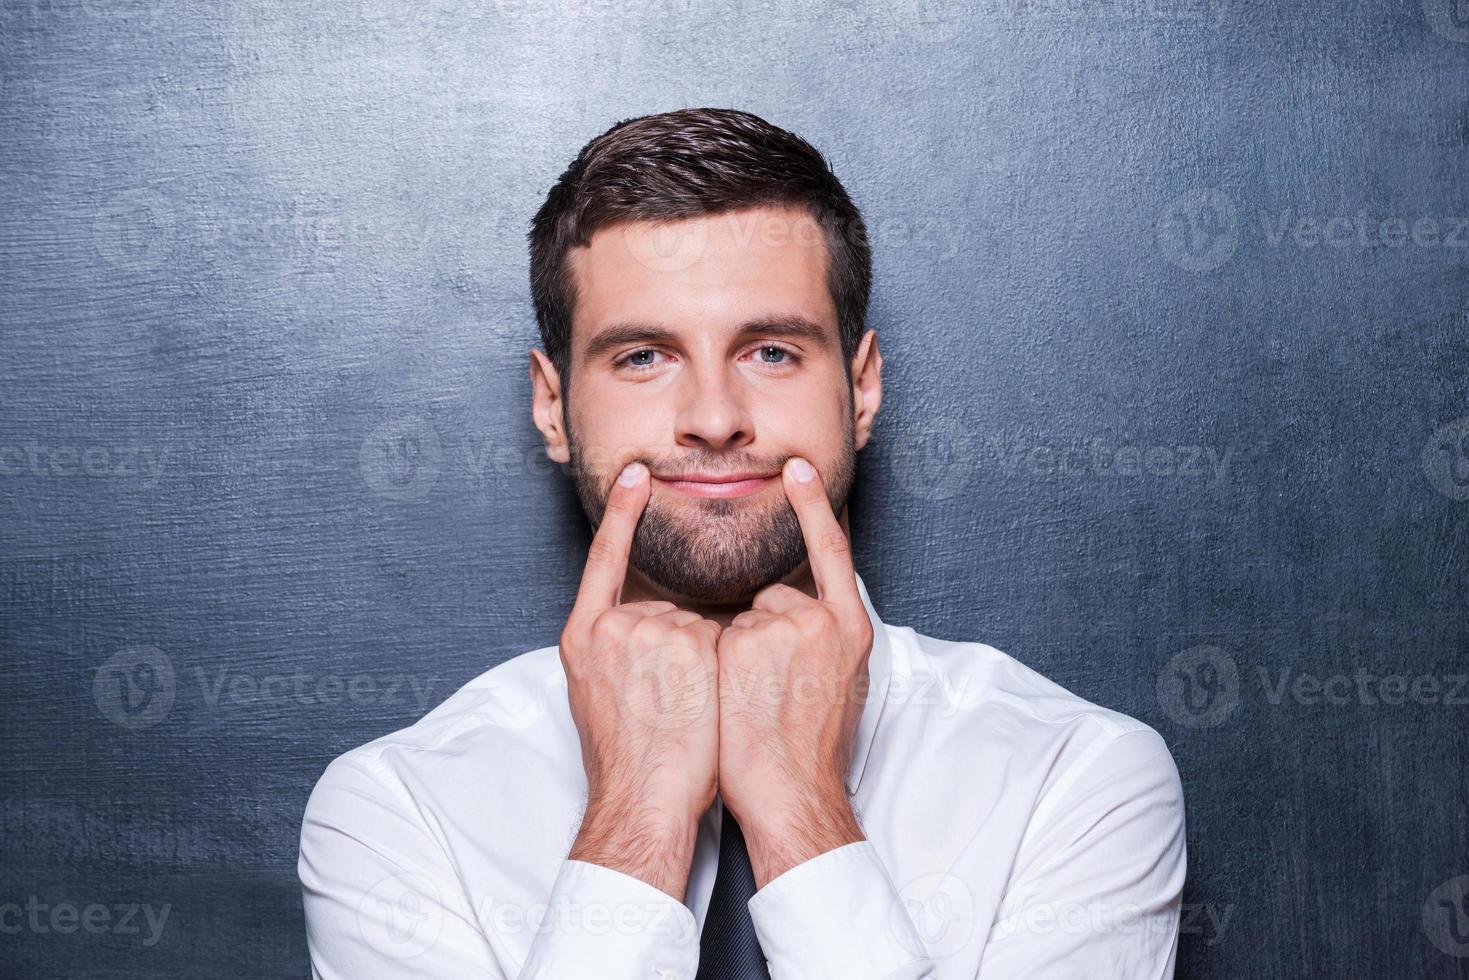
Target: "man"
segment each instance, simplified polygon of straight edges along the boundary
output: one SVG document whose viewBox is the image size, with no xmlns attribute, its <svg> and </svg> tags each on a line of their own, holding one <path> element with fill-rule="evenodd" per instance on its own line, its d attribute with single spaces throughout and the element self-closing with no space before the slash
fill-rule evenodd
<svg viewBox="0 0 1469 980">
<path fill-rule="evenodd" d="M 1171 754 L 1152 728 L 1076 697 L 989 646 L 937 640 L 882 622 L 852 564 L 846 500 L 882 396 L 880 351 L 866 320 L 871 258 L 859 214 L 819 153 L 799 138 L 746 113 L 701 108 L 625 121 L 588 144 L 550 192 L 531 229 L 531 284 L 545 351 L 531 351 L 534 419 L 551 459 L 567 464 L 595 533 L 575 602 L 558 642 L 487 671 L 415 725 L 349 752 L 326 769 L 306 808 L 299 864 L 314 972 L 320 977 L 862 979 L 1172 976 L 1185 862 L 1182 794 Z"/>
</svg>

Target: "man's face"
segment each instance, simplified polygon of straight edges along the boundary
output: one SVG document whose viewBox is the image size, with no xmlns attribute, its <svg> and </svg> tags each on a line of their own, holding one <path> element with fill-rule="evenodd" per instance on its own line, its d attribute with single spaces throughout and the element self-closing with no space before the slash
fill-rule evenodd
<svg viewBox="0 0 1469 980">
<path fill-rule="evenodd" d="M 800 526 L 782 488 L 781 468 L 790 456 L 801 455 L 819 469 L 835 512 L 841 515 L 853 480 L 856 450 L 866 441 L 875 400 L 869 386 L 855 391 L 841 352 L 835 308 L 826 286 L 827 250 L 820 225 L 802 210 L 764 207 L 661 224 L 631 222 L 604 228 L 569 258 L 577 291 L 565 425 L 566 453 L 583 507 L 594 523 L 599 523 L 611 484 L 628 461 L 646 462 L 653 478 L 651 495 L 634 538 L 629 562 L 654 584 L 678 596 L 706 603 L 738 603 L 795 570 L 806 557 Z M 854 413 L 855 398 L 864 401 L 860 431 Z M 865 360 L 873 338 L 869 333 L 856 359 Z M 538 381 L 538 425 L 544 396 Z"/>
</svg>

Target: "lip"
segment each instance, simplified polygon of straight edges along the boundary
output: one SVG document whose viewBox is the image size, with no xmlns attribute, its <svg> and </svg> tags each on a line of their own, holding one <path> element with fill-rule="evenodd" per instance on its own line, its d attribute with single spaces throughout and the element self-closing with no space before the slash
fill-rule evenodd
<svg viewBox="0 0 1469 980">
<path fill-rule="evenodd" d="M 778 476 L 749 472 L 715 474 L 707 473 L 687 473 L 653 478 L 659 482 L 689 496 L 708 498 L 728 498 L 746 496 L 762 489 Z"/>
</svg>

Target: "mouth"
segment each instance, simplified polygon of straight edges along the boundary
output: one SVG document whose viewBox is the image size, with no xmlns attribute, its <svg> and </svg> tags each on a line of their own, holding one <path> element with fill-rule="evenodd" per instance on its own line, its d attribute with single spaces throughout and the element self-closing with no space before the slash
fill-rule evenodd
<svg viewBox="0 0 1469 980">
<path fill-rule="evenodd" d="M 661 477 L 654 477 L 654 481 L 688 496 L 723 499 L 747 496 L 763 489 L 778 478 L 780 474 L 734 473 L 718 474 L 686 473 Z"/>
</svg>

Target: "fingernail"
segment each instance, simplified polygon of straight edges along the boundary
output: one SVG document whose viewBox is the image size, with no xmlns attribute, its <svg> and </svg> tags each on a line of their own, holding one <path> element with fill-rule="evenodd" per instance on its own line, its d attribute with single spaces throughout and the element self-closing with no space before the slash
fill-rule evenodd
<svg viewBox="0 0 1469 980">
<path fill-rule="evenodd" d="M 646 469 L 644 465 L 639 462 L 630 462 L 623 470 L 619 476 L 617 482 L 624 487 L 632 487 L 637 485 L 641 480 Z"/>
<path fill-rule="evenodd" d="M 794 457 L 791 464 L 792 474 L 798 483 L 809 483 L 815 474 L 814 469 L 809 462 L 799 457 Z"/>
</svg>

